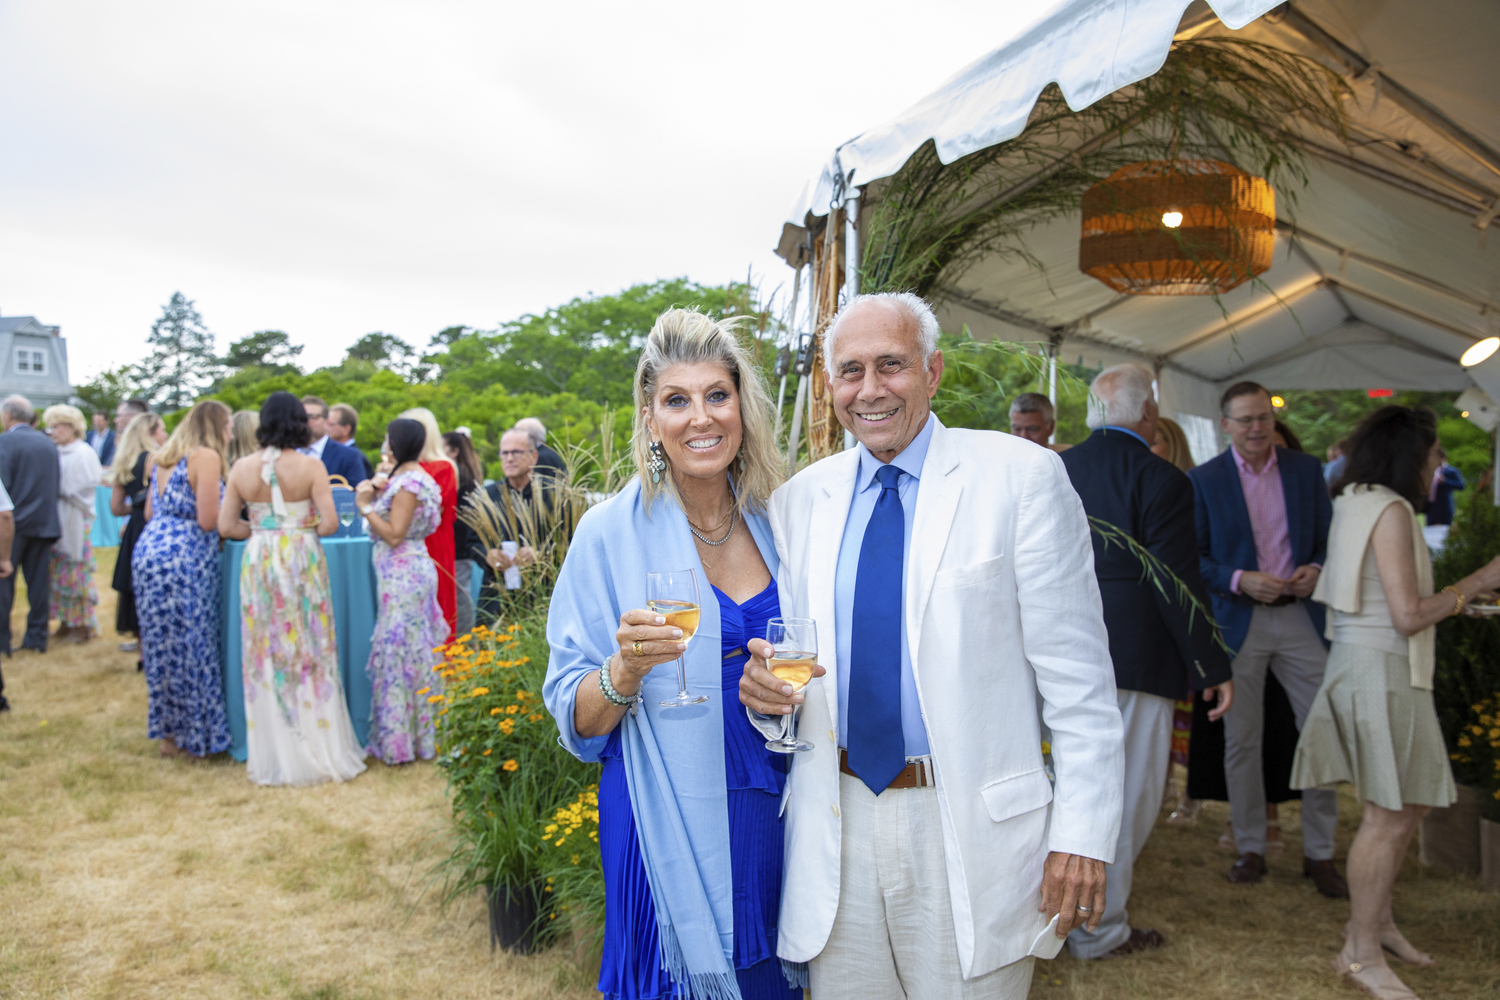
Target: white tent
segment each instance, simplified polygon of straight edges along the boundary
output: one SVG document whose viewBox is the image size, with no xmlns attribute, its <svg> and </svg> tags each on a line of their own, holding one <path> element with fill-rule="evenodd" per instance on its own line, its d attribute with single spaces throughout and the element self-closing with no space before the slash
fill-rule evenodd
<svg viewBox="0 0 1500 1000">
<path fill-rule="evenodd" d="M 783 228 L 778 253 L 794 263 L 806 229 L 829 211 L 841 178 L 861 190 L 860 219 L 880 197 L 881 184 L 930 138 L 944 163 L 1020 134 L 1042 87 L 1056 81 L 1074 110 L 1158 71 L 1175 39 L 1232 32 L 1315 58 L 1352 83 L 1353 147 L 1313 138 L 1304 144 L 1311 180 L 1294 204 L 1279 198 L 1275 263 L 1260 279 L 1215 298 L 1118 295 L 1078 269 L 1078 215 L 1032 230 L 1025 242 L 1044 270 L 1011 258 L 987 257 L 969 270 L 937 303 L 945 330 L 967 325 L 976 337 L 1053 343 L 1067 362 L 1146 361 L 1158 370 L 1163 410 L 1188 417 L 1196 452 L 1216 450 L 1211 423 L 1218 394 L 1227 383 L 1247 377 L 1276 388 L 1464 390 L 1472 381 L 1457 359 L 1468 346 L 1495 333 L 1500 295 L 1500 239 L 1485 241 L 1500 206 L 1500 5 L 1491 0 L 1305 0 L 1279 5 L 1264 0 L 1062 0 L 1050 16 L 1018 39 L 977 60 L 897 119 L 844 143 L 806 189 Z"/>
</svg>

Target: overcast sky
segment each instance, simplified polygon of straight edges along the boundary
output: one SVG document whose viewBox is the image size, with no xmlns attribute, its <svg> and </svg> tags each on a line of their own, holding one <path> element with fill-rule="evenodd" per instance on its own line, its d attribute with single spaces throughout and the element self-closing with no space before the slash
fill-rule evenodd
<svg viewBox="0 0 1500 1000">
<path fill-rule="evenodd" d="M 802 185 L 840 142 L 897 114 L 974 58 L 1017 34 L 1057 0 L 866 0 L 860 4 L 791 0 L 738 4 L 653 0 L 635 3 L 275 2 L 0 0 L 0 315 L 30 314 L 64 329 L 74 383 L 140 357 L 150 325 L 174 290 L 195 300 L 221 351 L 229 341 L 259 329 L 285 329 L 312 366 L 335 363 L 362 334 L 381 329 L 420 347 L 442 326 L 486 326 L 586 294 L 679 275 L 714 284 L 753 274 L 768 292 L 791 275 L 770 250 Z"/>
</svg>

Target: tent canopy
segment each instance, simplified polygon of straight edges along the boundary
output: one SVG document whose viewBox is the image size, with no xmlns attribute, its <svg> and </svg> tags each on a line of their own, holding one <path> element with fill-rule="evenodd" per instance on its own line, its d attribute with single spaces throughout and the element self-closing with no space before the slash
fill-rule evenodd
<svg viewBox="0 0 1500 1000">
<path fill-rule="evenodd" d="M 1303 0 L 1278 6 L 1265 0 L 1213 0 L 1212 4 L 1179 0 L 1066 0 L 1024 36 L 976 61 L 897 119 L 846 142 L 807 187 L 783 228 L 778 254 L 797 265 L 805 230 L 829 211 L 842 179 L 863 189 L 862 220 L 889 177 L 928 139 L 945 163 L 1020 134 L 1043 86 L 1055 81 L 1074 110 L 1160 70 L 1175 39 L 1232 33 L 1314 58 L 1350 82 L 1351 144 L 1313 135 L 1303 145 L 1310 182 L 1292 198 L 1279 197 L 1274 266 L 1254 282 L 1214 297 L 1119 295 L 1077 269 L 1080 217 L 1075 213 L 1026 233 L 1026 247 L 1042 269 L 1012 255 L 983 258 L 937 297 L 939 316 L 947 330 L 966 325 L 978 338 L 1050 342 L 1068 362 L 1144 361 L 1159 370 L 1163 409 L 1215 418 L 1218 393 L 1230 382 L 1248 377 L 1279 389 L 1370 388 L 1458 391 L 1472 384 L 1457 358 L 1475 341 L 1495 334 L 1500 278 L 1500 240 L 1485 240 L 1500 205 L 1500 62 L 1492 53 L 1500 32 L 1500 6 L 1489 0 L 1452 0 L 1375 4 L 1362 0 Z"/>
</svg>

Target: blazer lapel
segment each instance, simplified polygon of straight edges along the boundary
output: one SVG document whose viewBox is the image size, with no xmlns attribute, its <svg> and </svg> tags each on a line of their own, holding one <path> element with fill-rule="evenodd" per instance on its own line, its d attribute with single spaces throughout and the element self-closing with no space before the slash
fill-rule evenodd
<svg viewBox="0 0 1500 1000">
<path fill-rule="evenodd" d="M 836 733 L 839 715 L 838 696 L 835 579 L 841 543 L 847 521 L 857 470 L 857 453 L 851 450 L 824 461 L 840 463 L 842 467 L 832 470 L 815 495 L 807 526 L 808 562 L 807 598 L 809 615 L 817 623 L 819 646 L 819 663 L 827 670 L 822 685 L 829 713 L 826 728 Z"/>
<path fill-rule="evenodd" d="M 1231 445 L 1222 455 L 1222 469 L 1227 482 L 1232 507 L 1237 520 L 1240 538 L 1253 538 L 1253 532 L 1246 501 L 1240 479 L 1237 462 Z"/>
<path fill-rule="evenodd" d="M 1298 499 L 1300 493 L 1295 466 L 1284 461 L 1285 450 L 1277 448 L 1277 457 L 1284 497 L 1289 543 L 1292 550 L 1294 566 L 1301 563 L 1301 555 L 1305 551 L 1301 543 L 1302 522 L 1300 505 Z"/>
<path fill-rule="evenodd" d="M 914 674 L 918 671 L 922 611 L 926 607 L 950 533 L 962 491 L 960 479 L 953 474 L 960 464 L 960 457 L 948 447 L 945 427 L 937 422 L 922 469 L 907 567 L 905 619 L 908 643 Z"/>
</svg>

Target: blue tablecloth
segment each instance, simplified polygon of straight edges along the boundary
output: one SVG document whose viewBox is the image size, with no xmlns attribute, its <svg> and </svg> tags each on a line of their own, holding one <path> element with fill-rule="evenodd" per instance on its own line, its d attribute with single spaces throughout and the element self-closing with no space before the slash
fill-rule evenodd
<svg viewBox="0 0 1500 1000">
<path fill-rule="evenodd" d="M 96 548 L 119 546 L 121 539 L 121 532 L 128 518 L 115 516 L 111 511 L 111 503 L 112 487 L 97 486 L 95 498 L 95 510 L 96 518 L 92 529 L 90 541 L 92 546 Z"/>
<path fill-rule="evenodd" d="M 377 610 L 378 590 L 372 559 L 372 542 L 368 536 L 353 538 L 322 538 L 330 577 L 340 671 L 351 721 L 360 746 L 365 745 L 368 735 L 372 690 L 366 670 Z M 233 540 L 225 545 L 221 555 L 221 641 L 220 656 L 227 715 L 233 742 L 230 751 L 235 760 L 245 761 L 248 753 L 241 656 L 239 569 L 246 542 Z"/>
</svg>

